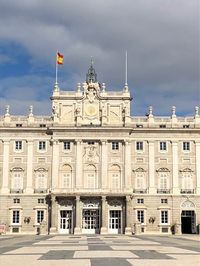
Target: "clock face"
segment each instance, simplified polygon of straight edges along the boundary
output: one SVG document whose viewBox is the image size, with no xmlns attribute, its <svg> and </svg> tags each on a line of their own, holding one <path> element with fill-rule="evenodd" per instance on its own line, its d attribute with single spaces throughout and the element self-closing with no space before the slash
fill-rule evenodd
<svg viewBox="0 0 200 266">
<path fill-rule="evenodd" d="M 85 109 L 85 113 L 89 116 L 95 116 L 97 113 L 97 106 L 96 106 L 93 104 L 87 104 Z"/>
</svg>

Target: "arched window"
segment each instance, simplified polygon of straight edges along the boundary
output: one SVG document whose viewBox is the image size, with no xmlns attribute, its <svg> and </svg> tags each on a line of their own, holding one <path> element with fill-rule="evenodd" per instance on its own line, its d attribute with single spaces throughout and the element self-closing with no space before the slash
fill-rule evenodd
<svg viewBox="0 0 200 266">
<path fill-rule="evenodd" d="M 66 164 L 64 165 L 63 166 L 61 170 L 61 187 L 64 188 L 71 188 L 72 186 L 72 169 L 70 165 Z"/>
<path fill-rule="evenodd" d="M 97 182 L 96 171 L 96 167 L 93 165 L 88 165 L 85 170 L 86 188 L 90 188 L 92 189 L 97 188 Z"/>
<path fill-rule="evenodd" d="M 110 183 L 111 189 L 120 189 L 121 187 L 121 173 L 120 168 L 119 166 L 115 164 L 116 165 L 112 165 L 109 170 L 110 172 Z"/>
<path fill-rule="evenodd" d="M 168 174 L 165 172 L 160 172 L 159 181 L 159 189 L 168 189 Z"/>
<path fill-rule="evenodd" d="M 140 190 L 141 191 L 146 189 L 146 171 L 142 168 L 136 168 L 138 169 L 134 170 L 135 182 L 133 182 L 133 185 L 136 190 Z"/>
<path fill-rule="evenodd" d="M 11 187 L 12 190 L 22 190 L 23 188 L 23 171 L 25 171 L 21 168 L 15 167 L 17 168 L 14 168 L 10 171 L 12 172 Z"/>
<path fill-rule="evenodd" d="M 47 176 L 48 170 L 44 168 L 39 168 L 35 170 L 35 188 L 36 190 L 40 190 L 42 191 L 47 189 Z"/>
<path fill-rule="evenodd" d="M 157 170 L 158 176 L 158 189 L 162 191 L 163 189 L 163 191 L 169 189 L 170 185 L 169 184 L 169 176 L 170 170 L 167 168 L 162 167 L 164 168 L 160 168 Z"/>
</svg>

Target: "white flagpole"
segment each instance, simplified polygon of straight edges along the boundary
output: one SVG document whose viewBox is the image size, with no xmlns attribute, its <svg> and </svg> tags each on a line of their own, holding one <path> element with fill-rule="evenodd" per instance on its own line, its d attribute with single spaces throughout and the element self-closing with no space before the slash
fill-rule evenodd
<svg viewBox="0 0 200 266">
<path fill-rule="evenodd" d="M 127 52 L 126 50 L 125 63 L 125 86 L 128 86 L 128 75 L 127 70 L 128 72 L 128 65 L 127 56 Z"/>
<path fill-rule="evenodd" d="M 57 49 L 56 56 L 56 79 L 55 84 L 57 85 L 58 84 L 57 80 L 58 68 L 57 57 L 58 51 Z"/>
</svg>

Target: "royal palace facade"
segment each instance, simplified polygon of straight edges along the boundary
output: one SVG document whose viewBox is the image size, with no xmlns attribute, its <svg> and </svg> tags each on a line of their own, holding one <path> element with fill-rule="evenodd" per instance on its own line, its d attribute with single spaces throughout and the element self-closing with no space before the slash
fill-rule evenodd
<svg viewBox="0 0 200 266">
<path fill-rule="evenodd" d="M 56 83 L 51 99 L 52 103 L 52 116 L 35 116 L 31 105 L 27 116 L 15 116 L 10 114 L 9 106 L 6 107 L 5 115 L 0 117 L 0 222 L 1 230 L 8 234 L 12 233 L 37 234 L 123 234 L 157 233 L 164 234 L 198 233 L 200 221 L 200 123 L 199 108 L 195 107 L 194 117 L 176 117 L 176 108 L 172 106 L 172 114 L 167 117 L 158 117 L 153 115 L 152 107 L 149 107 L 148 113 L 142 117 L 130 116 L 130 104 L 132 100 L 127 83 L 122 91 L 108 91 L 104 83 L 99 84 L 92 63 L 83 84 L 79 83 L 75 91 L 62 91 Z"/>
</svg>

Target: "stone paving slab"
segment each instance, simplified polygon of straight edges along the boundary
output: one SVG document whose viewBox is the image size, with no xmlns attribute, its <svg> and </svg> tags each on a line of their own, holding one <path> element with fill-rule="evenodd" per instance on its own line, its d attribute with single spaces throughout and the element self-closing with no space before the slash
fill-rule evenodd
<svg viewBox="0 0 200 266">
<path fill-rule="evenodd" d="M 119 258 L 137 258 L 138 256 L 134 254 L 129 251 L 102 251 L 104 252 L 97 250 L 99 251 L 76 251 L 74 255 L 74 258 L 106 258 L 104 257 L 112 258 L 110 257 Z"/>
<path fill-rule="evenodd" d="M 200 265 L 199 245 L 197 241 L 182 239 L 170 236 L 144 236 L 135 237 L 122 235 L 108 236 L 102 236 L 98 235 L 90 236 L 83 235 L 76 237 L 69 235 L 56 235 L 54 236 L 37 237 L 29 236 L 18 237 L 13 236 L 12 239 L 3 241 L 4 245 L 0 248 L 0 266 L 22 266 L 22 262 L 24 266 L 110 266 L 129 266 L 133 265 L 150 266 L 173 266 Z"/>
</svg>

